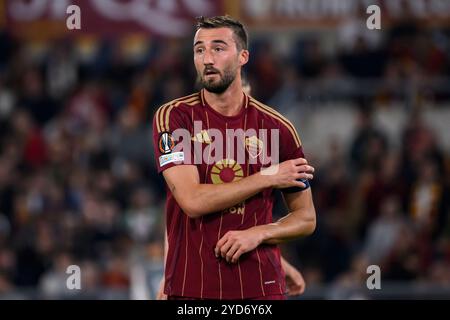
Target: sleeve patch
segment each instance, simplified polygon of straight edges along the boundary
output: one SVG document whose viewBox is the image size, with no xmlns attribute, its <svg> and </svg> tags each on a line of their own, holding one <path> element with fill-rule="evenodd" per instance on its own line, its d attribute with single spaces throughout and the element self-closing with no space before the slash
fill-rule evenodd
<svg viewBox="0 0 450 320">
<path fill-rule="evenodd" d="M 175 153 L 166 154 L 159 157 L 159 161 L 160 167 L 162 167 L 167 164 L 180 161 L 184 161 L 184 153 L 182 152 L 173 152 Z"/>
<path fill-rule="evenodd" d="M 173 149 L 175 145 L 175 143 L 171 133 L 167 132 L 164 132 L 160 135 L 158 143 L 159 149 L 159 150 L 162 154 L 166 154 L 170 153 Z"/>
</svg>

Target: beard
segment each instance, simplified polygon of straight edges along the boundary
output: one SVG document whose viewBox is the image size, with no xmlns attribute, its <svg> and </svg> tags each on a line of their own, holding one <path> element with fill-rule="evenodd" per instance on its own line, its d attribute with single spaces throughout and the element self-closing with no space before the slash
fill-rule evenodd
<svg viewBox="0 0 450 320">
<path fill-rule="evenodd" d="M 209 92 L 217 94 L 220 94 L 226 91 L 233 81 L 235 80 L 236 74 L 231 68 L 224 69 L 223 76 L 217 69 L 213 69 L 213 71 L 216 71 L 219 76 L 219 80 L 215 80 L 211 78 L 209 79 L 205 79 L 206 74 L 198 74 L 198 80 L 202 87 Z M 211 70 L 211 68 L 208 69 Z"/>
</svg>

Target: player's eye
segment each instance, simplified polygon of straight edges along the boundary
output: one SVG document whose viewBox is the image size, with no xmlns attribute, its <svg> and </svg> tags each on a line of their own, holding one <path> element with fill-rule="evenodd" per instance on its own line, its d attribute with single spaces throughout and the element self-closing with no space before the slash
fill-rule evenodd
<svg viewBox="0 0 450 320">
<path fill-rule="evenodd" d="M 217 47 L 214 49 L 217 53 L 218 52 L 224 51 L 223 48 L 219 47 Z"/>
<path fill-rule="evenodd" d="M 196 50 L 195 48 L 195 53 L 200 54 L 204 52 L 204 49 L 202 48 L 197 48 Z"/>
</svg>

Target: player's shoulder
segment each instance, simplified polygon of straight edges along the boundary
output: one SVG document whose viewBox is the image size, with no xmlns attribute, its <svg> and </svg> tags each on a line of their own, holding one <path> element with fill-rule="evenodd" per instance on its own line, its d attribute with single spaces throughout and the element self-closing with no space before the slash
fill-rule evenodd
<svg viewBox="0 0 450 320">
<path fill-rule="evenodd" d="M 186 118 L 190 114 L 191 108 L 201 104 L 201 100 L 199 92 L 197 92 L 192 94 L 172 100 L 160 106 L 156 111 L 153 118 L 154 124 L 158 132 L 167 131 L 171 125 L 172 121 L 179 122 Z"/>
<path fill-rule="evenodd" d="M 201 97 L 199 92 L 195 92 L 195 93 L 175 99 L 161 105 L 157 110 L 155 114 L 155 116 L 159 113 L 166 111 L 170 109 L 181 107 L 182 108 L 179 108 L 180 111 L 184 111 L 185 107 L 191 107 L 201 103 Z"/>
</svg>

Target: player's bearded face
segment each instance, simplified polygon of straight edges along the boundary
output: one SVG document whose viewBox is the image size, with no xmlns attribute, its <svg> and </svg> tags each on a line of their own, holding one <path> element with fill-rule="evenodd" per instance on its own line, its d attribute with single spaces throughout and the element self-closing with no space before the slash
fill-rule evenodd
<svg viewBox="0 0 450 320">
<path fill-rule="evenodd" d="M 198 74 L 199 79 L 202 85 L 207 91 L 218 94 L 225 92 L 234 80 L 236 76 L 237 70 L 231 66 L 227 66 L 223 71 L 221 71 L 212 66 L 206 66 L 202 72 Z"/>
</svg>

